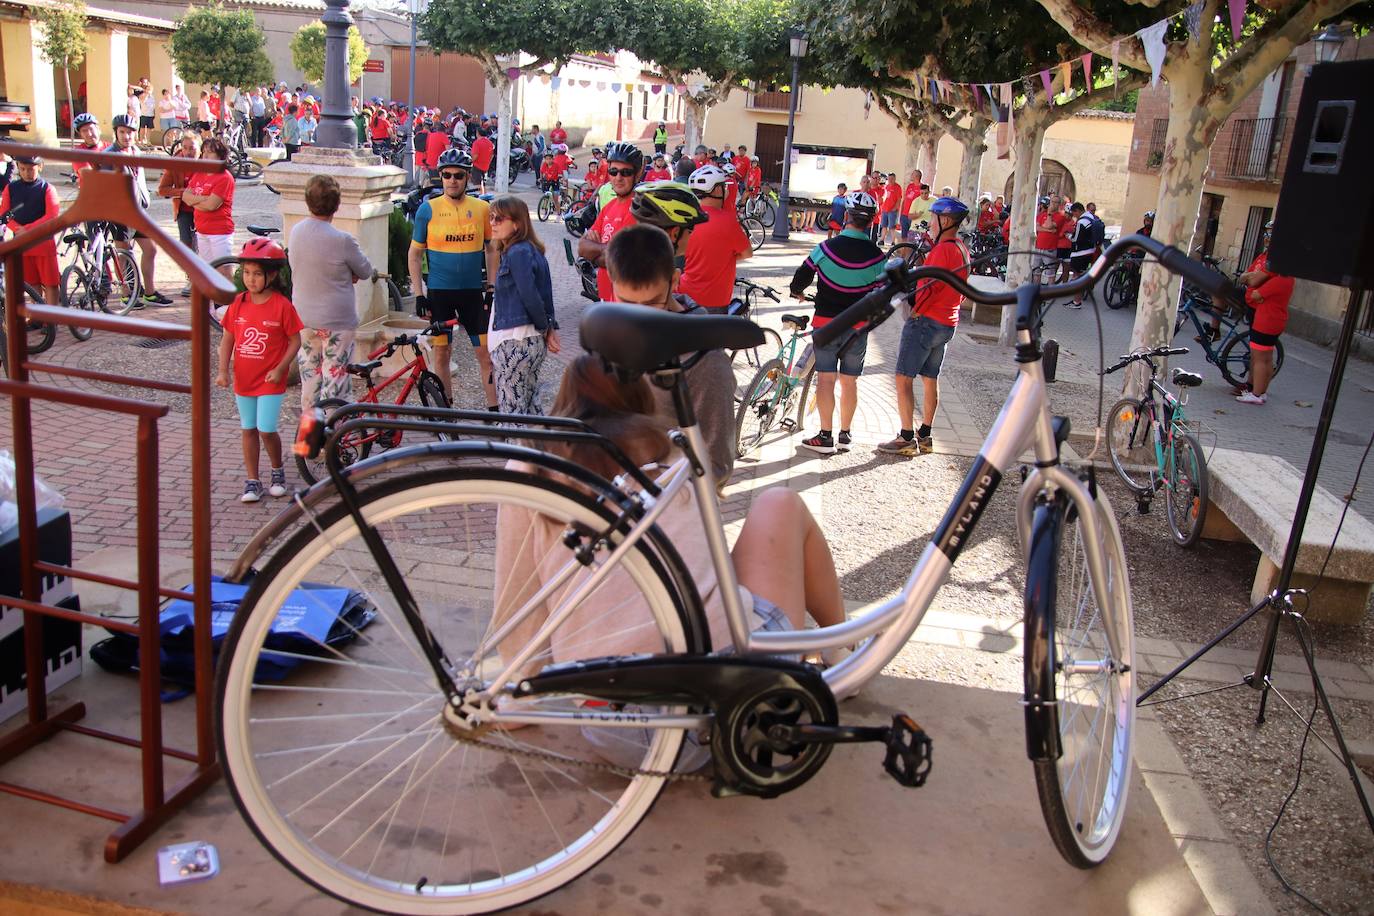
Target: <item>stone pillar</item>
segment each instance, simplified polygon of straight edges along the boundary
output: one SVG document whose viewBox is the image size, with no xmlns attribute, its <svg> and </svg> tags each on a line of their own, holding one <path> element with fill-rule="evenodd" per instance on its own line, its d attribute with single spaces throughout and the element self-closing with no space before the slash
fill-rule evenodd
<svg viewBox="0 0 1374 916">
<path fill-rule="evenodd" d="M 149 76 L 154 92 L 160 101 L 162 89 L 171 90 L 180 80 L 168 50 L 169 36 L 159 40 L 150 40 L 148 49 L 149 65 Z M 192 101 L 198 101 L 198 96 Z"/>
<path fill-rule="evenodd" d="M 390 194 L 404 184 L 405 171 L 381 162 L 376 157 L 357 150 L 312 146 L 302 148 L 290 162 L 280 161 L 268 166 L 266 179 L 280 192 L 280 206 L 283 219 L 283 238 L 288 239 L 292 228 L 309 214 L 303 198 L 306 184 L 315 174 L 328 174 L 337 179 L 341 190 L 341 205 L 334 219 L 335 226 L 357 238 L 364 252 L 378 271 L 388 272 L 388 221 L 393 208 Z M 388 301 L 384 285 L 361 281 L 354 288 L 360 325 L 386 317 Z"/>
<path fill-rule="evenodd" d="M 100 121 L 103 138 L 111 138 L 110 122 L 113 115 L 125 113 L 128 91 L 128 33 L 112 29 L 104 31 L 87 31 L 89 49 L 86 57 L 87 109 Z"/>
<path fill-rule="evenodd" d="M 357 131 L 351 119 L 349 91 L 347 51 L 347 33 L 353 18 L 346 12 L 350 0 L 326 0 L 326 11 L 321 18 L 326 30 L 326 53 L 323 98 L 320 122 L 316 134 L 318 146 L 351 150 L 357 147 Z"/>
<path fill-rule="evenodd" d="M 27 133 L 16 135 L 15 140 L 55 146 L 57 142 L 56 107 L 53 67 L 44 61 L 39 50 L 42 33 L 41 24 L 34 20 L 23 20 L 0 22 L 0 46 L 3 50 L 5 89 L 10 100 L 29 102 L 33 125 Z"/>
</svg>

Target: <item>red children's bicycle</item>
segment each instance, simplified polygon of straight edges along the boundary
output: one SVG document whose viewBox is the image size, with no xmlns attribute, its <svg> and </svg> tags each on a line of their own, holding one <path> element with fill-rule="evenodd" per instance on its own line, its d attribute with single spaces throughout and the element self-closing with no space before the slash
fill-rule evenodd
<svg viewBox="0 0 1374 916">
<path fill-rule="evenodd" d="M 451 322 L 434 324 L 413 334 L 401 334 L 372 351 L 365 362 L 347 364 L 347 372 L 363 380 L 367 387 L 366 394 L 356 399 L 357 403 L 405 405 L 412 392 L 417 392 L 421 404 L 427 407 L 449 408 L 450 402 L 438 377 L 428 367 L 423 345 L 425 339 L 456 324 Z M 364 428 L 345 433 L 339 441 L 338 452 L 342 465 L 348 466 L 369 456 L 373 449 L 388 450 L 401 444 L 401 430 Z M 312 460 L 305 455 L 298 442 L 295 459 L 302 479 L 311 484 L 329 477 L 322 457 Z M 409 348 L 412 358 L 383 381 L 374 382 L 374 375 L 386 359 Z M 333 411 L 349 402 L 337 397 L 316 402 L 327 419 Z M 301 419 L 301 438 L 314 421 L 312 412 L 306 412 Z M 383 400 L 383 394 L 390 388 L 396 397 Z M 395 416 L 378 411 L 377 417 L 385 419 Z"/>
</svg>

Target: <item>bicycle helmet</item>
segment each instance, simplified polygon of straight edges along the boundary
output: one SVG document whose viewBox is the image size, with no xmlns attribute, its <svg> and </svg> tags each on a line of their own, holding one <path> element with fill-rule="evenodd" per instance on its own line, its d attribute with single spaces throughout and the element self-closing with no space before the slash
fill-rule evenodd
<svg viewBox="0 0 1374 916">
<path fill-rule="evenodd" d="M 245 242 L 239 254 L 240 261 L 269 262 L 278 262 L 286 260 L 286 253 L 280 244 L 266 237 L 255 237 Z"/>
<path fill-rule="evenodd" d="M 554 146 L 554 151 L 557 153 L 567 153 L 569 149 L 568 145 L 564 143 L 559 143 Z"/>
<path fill-rule="evenodd" d="M 114 117 L 111 122 L 112 129 L 124 128 L 134 130 L 138 129 L 136 124 L 132 122 L 130 118 L 125 114 L 121 114 Z"/>
<path fill-rule="evenodd" d="M 93 114 L 87 113 L 81 113 L 76 116 L 73 121 L 73 127 L 78 130 L 83 127 L 89 124 L 94 125 L 98 125 L 99 121 Z"/>
<path fill-rule="evenodd" d="M 1153 221 L 1156 215 L 1154 210 L 1150 210 L 1145 212 L 1143 218 Z"/>
<path fill-rule="evenodd" d="M 850 192 L 846 197 L 846 210 L 849 214 L 870 219 L 877 213 L 877 202 L 871 195 L 863 191 Z"/>
<path fill-rule="evenodd" d="M 606 147 L 606 157 L 608 162 L 621 162 L 629 165 L 637 171 L 643 168 L 643 153 L 638 147 L 626 142 L 618 141 L 610 144 Z"/>
<path fill-rule="evenodd" d="M 603 150 L 599 147 L 594 147 L 591 152 L 592 157 L 597 157 L 603 155 Z"/>
<path fill-rule="evenodd" d="M 969 208 L 962 201 L 952 197 L 942 196 L 930 204 L 930 210 L 931 214 L 950 216 L 962 220 L 968 216 Z"/>
<path fill-rule="evenodd" d="M 436 164 L 438 168 L 451 167 L 471 170 L 473 165 L 471 156 L 465 148 L 450 148 L 441 153 Z"/>
<path fill-rule="evenodd" d="M 689 229 L 709 219 L 691 188 L 681 182 L 661 180 L 638 185 L 635 189 L 630 210 L 632 216 L 640 223 L 657 226 L 665 231 L 675 227 Z"/>
<path fill-rule="evenodd" d="M 718 166 L 711 164 L 706 164 L 693 171 L 688 178 L 688 185 L 691 190 L 698 194 L 710 195 L 721 185 L 726 181 L 726 173 Z"/>
<path fill-rule="evenodd" d="M 1049 197 L 1040 197 L 1038 201 L 1038 205 L 1043 208 L 1048 207 L 1050 201 Z"/>
<path fill-rule="evenodd" d="M 737 175 L 737 171 L 731 163 L 725 162 L 720 167 L 727 177 L 734 177 Z"/>
<path fill-rule="evenodd" d="M 761 162 L 760 158 L 757 154 L 750 157 L 751 163 L 757 164 Z"/>
</svg>

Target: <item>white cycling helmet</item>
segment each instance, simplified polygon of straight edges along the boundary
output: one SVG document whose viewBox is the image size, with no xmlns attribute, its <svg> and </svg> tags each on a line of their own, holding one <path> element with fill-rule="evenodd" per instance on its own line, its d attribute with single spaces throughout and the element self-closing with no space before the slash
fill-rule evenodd
<svg viewBox="0 0 1374 916">
<path fill-rule="evenodd" d="M 710 195 L 720 186 L 726 182 L 727 176 L 724 170 L 713 164 L 706 164 L 693 171 L 688 178 L 688 185 L 696 193 Z"/>
<path fill-rule="evenodd" d="M 846 196 L 846 211 L 871 219 L 877 213 L 877 203 L 874 197 L 864 191 L 853 191 Z"/>
</svg>

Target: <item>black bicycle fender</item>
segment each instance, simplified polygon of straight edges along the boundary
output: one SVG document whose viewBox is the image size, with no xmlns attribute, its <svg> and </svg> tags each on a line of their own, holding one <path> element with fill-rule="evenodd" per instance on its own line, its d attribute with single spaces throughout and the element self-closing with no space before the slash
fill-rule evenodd
<svg viewBox="0 0 1374 916">
<path fill-rule="evenodd" d="M 1023 646 L 1024 686 L 1023 699 L 1028 757 L 1033 761 L 1057 760 L 1062 754 L 1052 658 L 1045 658 L 1054 651 L 1054 618 L 1057 593 L 1057 570 L 1060 536 L 1067 509 L 1061 501 L 1037 504 L 1032 520 L 1024 600 L 1024 635 Z"/>
</svg>

